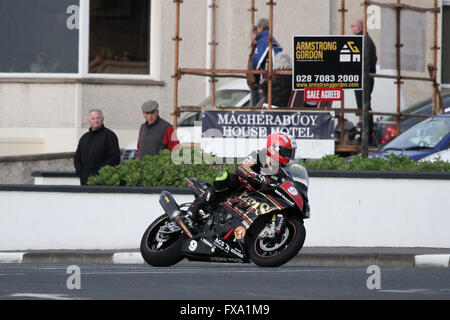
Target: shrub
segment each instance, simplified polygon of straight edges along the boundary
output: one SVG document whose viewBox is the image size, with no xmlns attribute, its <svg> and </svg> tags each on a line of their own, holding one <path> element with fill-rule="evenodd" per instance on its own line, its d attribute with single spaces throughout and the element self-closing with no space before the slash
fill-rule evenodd
<svg viewBox="0 0 450 320">
<path fill-rule="evenodd" d="M 172 161 L 171 153 L 167 150 L 163 150 L 158 156 L 145 156 L 143 160 L 132 160 L 115 167 L 107 166 L 102 168 L 97 176 L 90 177 L 87 185 L 120 186 L 162 186 L 187 187 L 184 177 L 189 177 L 212 183 L 217 175 L 224 170 L 234 172 L 236 165 L 208 164 L 203 161 L 196 165 L 194 160 L 203 159 L 218 159 L 213 156 L 197 150 L 193 152 L 189 149 L 183 149 L 180 154 L 181 159 L 184 152 L 190 152 L 185 159 L 188 164 L 177 164 Z M 306 169 L 315 170 L 352 170 L 375 171 L 405 171 L 428 172 L 450 172 L 450 163 L 440 160 L 433 162 L 415 162 L 406 156 L 398 156 L 391 154 L 386 159 L 380 158 L 363 158 L 358 156 L 350 160 L 334 155 L 329 155 L 315 161 L 307 160 L 301 163 Z"/>
<path fill-rule="evenodd" d="M 450 172 L 450 163 L 440 160 L 432 162 L 425 161 L 423 162 L 415 162 L 406 156 L 398 156 L 394 154 L 390 154 L 386 159 L 382 158 L 364 158 L 357 156 L 350 160 L 334 155 L 328 155 L 316 161 L 307 160 L 302 163 L 307 169 L 316 170 L 352 170 L 375 171 L 395 171 L 440 172 Z"/>
<path fill-rule="evenodd" d="M 236 165 L 208 164 L 203 162 L 199 164 L 195 164 L 194 160 L 207 158 L 214 160 L 214 156 L 202 152 L 198 153 L 191 152 L 191 149 L 183 149 L 179 156 L 183 159 L 183 153 L 190 152 L 185 159 L 187 163 L 177 164 L 172 161 L 171 152 L 167 150 L 162 150 L 158 156 L 145 156 L 142 161 L 138 159 L 128 161 L 116 167 L 108 166 L 103 167 L 96 176 L 91 176 L 88 181 L 88 185 L 121 186 L 167 186 L 180 187 L 187 186 L 184 179 L 186 177 L 192 177 L 207 182 L 212 183 L 215 178 L 221 171 L 226 170 L 233 173 Z"/>
</svg>

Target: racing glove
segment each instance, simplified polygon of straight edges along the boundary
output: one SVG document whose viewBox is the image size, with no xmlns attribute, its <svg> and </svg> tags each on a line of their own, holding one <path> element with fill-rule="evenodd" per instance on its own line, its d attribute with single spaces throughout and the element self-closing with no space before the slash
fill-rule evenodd
<svg viewBox="0 0 450 320">
<path fill-rule="evenodd" d="M 268 185 L 270 182 L 270 178 L 264 175 L 253 172 L 249 173 L 248 173 L 247 177 L 249 181 L 250 182 L 256 185 L 258 188 L 262 186 L 263 185 Z"/>
</svg>

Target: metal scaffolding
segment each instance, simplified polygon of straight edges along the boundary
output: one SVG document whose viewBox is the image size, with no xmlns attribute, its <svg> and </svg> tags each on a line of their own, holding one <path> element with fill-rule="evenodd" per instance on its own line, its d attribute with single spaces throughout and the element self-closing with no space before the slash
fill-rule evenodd
<svg viewBox="0 0 450 320">
<path fill-rule="evenodd" d="M 361 4 L 363 8 L 364 23 L 363 34 L 367 36 L 367 7 L 373 5 L 384 7 L 390 7 L 396 9 L 397 24 L 396 29 L 396 57 L 397 75 L 370 74 L 368 75 L 373 78 L 385 78 L 394 79 L 397 86 L 397 112 L 369 112 L 370 115 L 379 115 L 396 116 L 397 130 L 400 130 L 400 121 L 402 117 L 428 117 L 427 115 L 409 114 L 401 112 L 400 96 L 403 80 L 427 81 L 432 83 L 433 87 L 432 99 L 433 103 L 433 115 L 444 112 L 437 79 L 437 73 L 438 49 L 438 15 L 441 11 L 438 5 L 438 0 L 434 0 L 434 5 L 431 9 L 407 5 L 398 0 L 394 3 L 384 3 L 368 0 L 364 0 Z M 174 110 L 172 114 L 174 118 L 173 125 L 177 128 L 178 118 L 182 112 L 202 110 L 197 106 L 179 106 L 179 82 L 184 75 L 208 77 L 211 84 L 211 105 L 215 107 L 215 84 L 218 78 L 245 78 L 247 74 L 256 74 L 265 75 L 268 85 L 267 105 L 270 110 L 272 106 L 272 86 L 275 75 L 292 75 L 292 70 L 273 70 L 273 59 L 272 55 L 273 41 L 273 11 L 276 4 L 274 0 L 268 0 L 267 4 L 269 12 L 269 61 L 267 70 L 227 69 L 216 68 L 216 48 L 218 44 L 216 40 L 216 12 L 218 7 L 215 0 L 211 0 L 209 7 L 212 21 L 211 26 L 212 40 L 209 44 L 212 50 L 210 68 L 183 68 L 179 66 L 179 55 L 180 51 L 179 44 L 182 39 L 180 35 L 180 17 L 182 0 L 173 0 L 176 6 L 175 42 L 175 49 L 174 82 Z M 434 14 L 433 46 L 429 49 L 433 50 L 433 63 L 427 65 L 430 77 L 417 77 L 401 75 L 401 51 L 402 45 L 400 35 L 400 28 L 401 14 L 404 9 L 428 12 Z M 367 153 L 367 140 L 362 139 L 362 145 L 344 145 L 344 117 L 346 113 L 353 113 L 361 117 L 364 112 L 360 110 L 346 108 L 343 100 L 340 108 L 330 108 L 326 110 L 335 112 L 340 128 L 340 138 L 341 144 L 336 146 L 336 151 L 347 152 L 362 152 L 364 157 Z M 341 34 L 345 35 L 345 21 L 347 10 L 345 0 L 341 0 L 341 5 L 338 11 L 341 15 Z M 255 26 L 255 14 L 258 10 L 255 6 L 255 0 L 250 0 L 250 16 L 251 26 Z M 363 134 L 368 131 L 367 123 L 363 123 Z M 232 110 L 233 106 L 220 106 Z M 309 111 L 318 110 L 307 108 L 302 110 Z"/>
</svg>

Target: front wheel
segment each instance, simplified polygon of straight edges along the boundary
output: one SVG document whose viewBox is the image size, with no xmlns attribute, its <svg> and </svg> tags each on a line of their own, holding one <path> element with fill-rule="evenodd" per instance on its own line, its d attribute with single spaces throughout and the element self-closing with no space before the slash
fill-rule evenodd
<svg viewBox="0 0 450 320">
<path fill-rule="evenodd" d="M 306 231 L 303 224 L 303 220 L 290 217 L 287 221 L 283 233 L 274 238 L 263 237 L 263 230 L 268 226 L 264 224 L 260 227 L 258 229 L 250 239 L 249 248 L 249 258 L 257 265 L 263 267 L 276 267 L 280 266 L 294 258 L 303 246 L 306 235 Z"/>
<path fill-rule="evenodd" d="M 149 265 L 161 267 L 173 265 L 181 261 L 184 257 L 181 252 L 184 236 L 182 232 L 175 222 L 170 221 L 167 215 L 162 215 L 155 220 L 146 230 L 141 240 L 140 251 L 143 258 Z"/>
</svg>

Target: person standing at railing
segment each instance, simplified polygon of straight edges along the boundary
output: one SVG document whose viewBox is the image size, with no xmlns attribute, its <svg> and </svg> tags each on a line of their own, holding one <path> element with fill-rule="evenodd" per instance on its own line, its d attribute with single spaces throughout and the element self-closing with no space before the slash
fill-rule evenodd
<svg viewBox="0 0 450 320">
<path fill-rule="evenodd" d="M 283 74 L 281 75 L 275 75 L 274 80 L 272 84 L 272 106 L 276 106 L 280 108 L 287 108 L 292 92 L 292 76 Z M 273 70 L 283 70 L 285 71 L 292 70 L 292 66 L 291 59 L 289 55 L 285 53 L 280 53 L 274 56 L 274 65 Z M 261 86 L 264 96 L 264 102 L 267 103 L 268 99 L 268 83 L 265 79 Z"/>
<path fill-rule="evenodd" d="M 367 37 L 369 52 L 369 73 L 376 73 L 376 67 L 377 59 L 376 46 L 371 38 L 367 33 Z M 352 23 L 351 27 L 354 35 L 363 35 L 363 20 L 360 18 L 356 18 Z M 373 115 L 369 115 L 369 145 L 375 145 L 373 129 L 374 125 Z M 363 103 L 363 90 L 355 90 L 355 97 L 357 104 L 358 109 L 362 111 Z M 372 111 L 371 106 L 371 96 L 374 86 L 374 78 L 369 76 L 369 111 Z"/>
<path fill-rule="evenodd" d="M 266 18 L 260 18 L 256 26 L 256 35 L 254 41 L 252 39 L 252 45 L 255 45 L 252 48 L 251 64 L 252 70 L 267 70 L 269 62 L 269 20 Z M 263 98 L 263 94 L 261 89 L 261 85 L 263 78 L 260 74 L 255 74 L 255 78 L 253 84 L 250 88 L 251 90 L 252 100 L 253 106 L 256 106 L 261 99 Z M 272 48 L 272 57 L 275 57 L 275 55 L 283 50 L 282 48 L 275 39 L 272 39 L 273 43 Z"/>
</svg>

